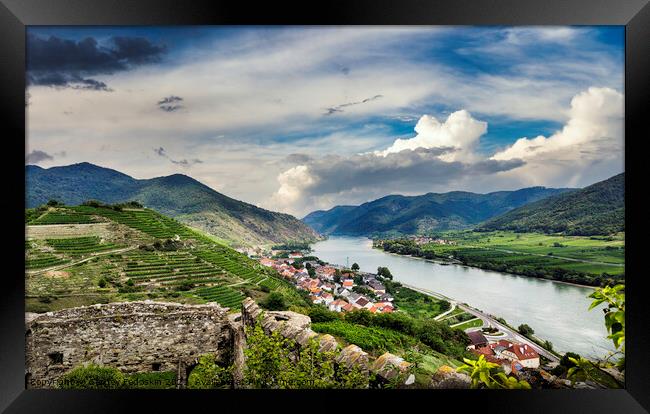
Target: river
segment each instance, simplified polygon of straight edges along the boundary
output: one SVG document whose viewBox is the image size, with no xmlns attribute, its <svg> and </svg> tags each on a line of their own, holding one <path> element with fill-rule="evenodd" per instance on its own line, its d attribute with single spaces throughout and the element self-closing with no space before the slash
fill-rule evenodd
<svg viewBox="0 0 650 414">
<path fill-rule="evenodd" d="M 490 271 L 454 264 L 444 265 L 416 258 L 391 254 L 372 248 L 372 240 L 363 237 L 330 236 L 330 239 L 312 244 L 313 254 L 326 262 L 343 265 L 357 263 L 362 271 L 375 273 L 379 265 L 389 268 L 395 280 L 436 292 L 485 312 L 505 319 L 510 325 L 516 327 L 524 322 L 533 328 L 536 336 L 551 342 L 558 352 L 572 351 L 587 357 L 601 358 L 614 349 L 611 341 L 607 340 L 602 307 L 587 311 L 592 300 L 587 297 L 594 289 L 534 278 Z"/>
</svg>

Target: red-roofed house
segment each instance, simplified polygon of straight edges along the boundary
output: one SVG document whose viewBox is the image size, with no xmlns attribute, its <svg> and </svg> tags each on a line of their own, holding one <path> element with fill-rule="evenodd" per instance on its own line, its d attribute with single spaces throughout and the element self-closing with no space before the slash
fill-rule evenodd
<svg viewBox="0 0 650 414">
<path fill-rule="evenodd" d="M 336 312 L 341 312 L 344 307 L 350 304 L 346 301 L 341 299 L 336 299 L 338 300 L 335 300 L 329 304 L 329 310 Z"/>
<path fill-rule="evenodd" d="M 276 263 L 274 260 L 266 258 L 262 258 L 260 261 L 260 265 L 261 264 L 268 267 L 272 267 Z"/>
<path fill-rule="evenodd" d="M 516 360 L 520 362 L 524 367 L 529 368 L 538 368 L 540 363 L 539 354 L 532 347 L 527 344 L 510 343 L 508 347 L 501 352 L 501 355 L 511 360 Z"/>
<path fill-rule="evenodd" d="M 342 286 L 347 289 L 351 289 L 354 285 L 354 281 L 351 279 L 347 279 L 343 280 Z"/>
<path fill-rule="evenodd" d="M 288 254 L 288 257 L 291 258 L 295 259 L 296 258 L 301 258 L 303 257 L 302 253 L 298 252 L 292 252 Z"/>
</svg>

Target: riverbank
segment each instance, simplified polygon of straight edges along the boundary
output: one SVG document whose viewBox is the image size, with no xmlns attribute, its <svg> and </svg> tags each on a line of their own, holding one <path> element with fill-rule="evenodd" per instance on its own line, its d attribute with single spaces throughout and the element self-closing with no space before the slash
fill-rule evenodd
<svg viewBox="0 0 650 414">
<path fill-rule="evenodd" d="M 573 286 L 595 290 L 598 286 L 587 285 L 540 277 L 526 276 L 528 275 L 500 271 L 478 266 L 474 266 L 460 262 L 460 261 L 453 259 L 446 260 L 442 258 L 437 259 L 428 259 L 421 257 L 409 255 L 390 252 L 382 249 L 373 245 L 372 248 L 387 254 L 402 257 L 406 257 L 430 263 L 433 263 L 446 266 L 449 265 L 453 265 L 484 270 L 487 270 L 505 275 L 514 275 L 534 279 L 551 281 L 557 283 Z"/>
</svg>

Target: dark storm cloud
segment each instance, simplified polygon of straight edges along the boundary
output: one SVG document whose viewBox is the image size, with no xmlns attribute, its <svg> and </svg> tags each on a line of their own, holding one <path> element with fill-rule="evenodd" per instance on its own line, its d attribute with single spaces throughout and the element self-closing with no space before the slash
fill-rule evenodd
<svg viewBox="0 0 650 414">
<path fill-rule="evenodd" d="M 203 161 L 199 159 L 192 159 L 188 160 L 188 159 L 175 160 L 168 156 L 165 149 L 162 147 L 152 149 L 158 156 L 166 159 L 172 163 L 178 165 L 185 167 L 189 167 L 193 165 L 203 163 Z"/>
<path fill-rule="evenodd" d="M 28 154 L 26 155 L 25 162 L 27 164 L 35 164 L 41 162 L 41 161 L 50 160 L 54 159 L 55 158 L 51 155 L 43 151 L 39 150 L 33 150 Z"/>
<path fill-rule="evenodd" d="M 96 39 L 89 37 L 82 40 L 74 40 L 64 39 L 54 36 L 43 38 L 28 33 L 27 46 L 27 80 L 29 85 L 41 85 L 55 87 L 68 87 L 80 89 L 111 91 L 105 83 L 92 78 L 97 75 L 105 75 L 132 69 L 141 65 L 159 62 L 166 50 L 165 46 L 155 45 L 145 38 L 139 37 L 112 37 L 105 46 L 99 45 Z"/>
<path fill-rule="evenodd" d="M 326 112 L 323 114 L 326 116 L 331 115 L 337 112 L 345 112 L 341 109 L 343 108 L 355 105 L 358 105 L 366 103 L 382 98 L 384 96 L 379 94 L 369 98 L 364 99 L 361 101 L 344 103 L 333 107 L 327 108 L 326 107 Z"/>
<path fill-rule="evenodd" d="M 303 195 L 312 196 L 341 193 L 352 190 L 376 188 L 380 186 L 388 191 L 400 192 L 427 188 L 436 183 L 444 183 L 470 176 L 482 176 L 510 170 L 525 164 L 519 159 L 505 161 L 487 160 L 474 163 L 448 162 L 438 159 L 440 155 L 453 152 L 451 148 L 409 150 L 390 154 L 385 157 L 369 153 L 345 157 L 332 155 L 306 163 L 313 184 L 302 189 Z"/>
<path fill-rule="evenodd" d="M 184 107 L 179 103 L 183 101 L 183 98 L 177 96 L 171 95 L 173 96 L 166 97 L 157 102 L 158 108 L 166 112 L 174 112 Z"/>
<path fill-rule="evenodd" d="M 308 162 L 312 160 L 312 159 L 309 155 L 300 153 L 292 153 L 285 157 L 285 159 L 281 162 L 289 164 L 303 164 Z"/>
</svg>

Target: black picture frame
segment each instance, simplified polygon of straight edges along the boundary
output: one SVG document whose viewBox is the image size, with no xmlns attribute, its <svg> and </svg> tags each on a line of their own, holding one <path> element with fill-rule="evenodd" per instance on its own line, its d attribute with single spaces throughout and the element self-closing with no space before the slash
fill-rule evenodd
<svg viewBox="0 0 650 414">
<path fill-rule="evenodd" d="M 451 403 L 454 411 L 545 412 L 635 413 L 650 410 L 650 364 L 647 322 L 650 318 L 644 292 L 641 268 L 644 229 L 643 222 L 643 158 L 642 143 L 648 136 L 646 125 L 650 92 L 650 6 L 647 0 L 618 1 L 614 0 L 455 0 L 433 1 L 411 0 L 366 0 L 292 3 L 280 2 L 138 0 L 0 0 L 0 36 L 1 40 L 0 85 L 5 150 L 2 164 L 5 196 L 3 202 L 5 261 L 11 267 L 5 267 L 0 285 L 0 409 L 10 412 L 117 412 L 131 409 L 139 402 L 144 402 L 148 411 L 161 410 L 180 403 L 211 410 L 227 409 L 266 410 L 274 408 L 307 410 L 320 409 L 356 409 L 390 410 L 393 403 L 397 409 L 422 409 L 420 404 L 433 404 L 443 410 L 441 402 Z M 628 318 L 626 386 L 625 390 L 469 391 L 465 390 L 409 391 L 409 395 L 396 391 L 365 391 L 359 399 L 359 392 L 330 392 L 327 396 L 311 391 L 298 392 L 276 391 L 269 392 L 230 390 L 225 392 L 167 391 L 112 391 L 108 392 L 39 390 L 25 390 L 24 343 L 24 256 L 20 240 L 26 230 L 20 218 L 24 213 L 24 166 L 20 152 L 24 151 L 25 123 L 25 27 L 32 25 L 207 25 L 263 24 L 382 25 L 624 25 L 626 30 L 625 102 L 626 236 L 626 259 Z"/>
</svg>

